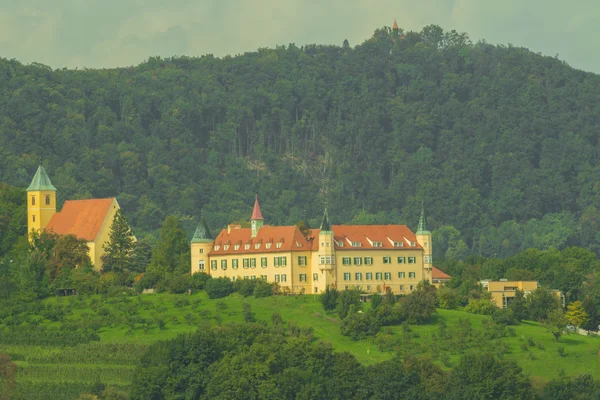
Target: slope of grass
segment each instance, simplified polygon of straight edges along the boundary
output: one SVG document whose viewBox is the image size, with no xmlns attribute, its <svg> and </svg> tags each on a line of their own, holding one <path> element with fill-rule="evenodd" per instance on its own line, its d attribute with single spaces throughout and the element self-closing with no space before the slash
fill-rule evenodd
<svg viewBox="0 0 600 400">
<path fill-rule="evenodd" d="M 333 313 L 324 313 L 317 297 L 311 295 L 301 296 L 280 296 L 257 299 L 252 297 L 244 298 L 237 294 L 222 299 L 210 300 L 204 291 L 191 296 L 162 294 L 146 295 L 118 299 L 84 298 L 54 298 L 46 300 L 45 304 L 61 304 L 69 308 L 69 314 L 63 318 L 62 324 L 75 324 L 101 317 L 102 325 L 94 327 L 101 340 L 69 347 L 49 346 L 0 345 L 0 353 L 9 353 L 19 365 L 17 393 L 29 393 L 27 386 L 41 387 L 46 384 L 54 388 L 62 383 L 73 388 L 75 383 L 89 386 L 98 380 L 106 384 L 126 388 L 131 380 L 133 371 L 147 345 L 157 341 L 173 338 L 183 332 L 192 332 L 206 324 L 225 324 L 231 322 L 243 322 L 242 307 L 244 303 L 250 304 L 257 320 L 270 324 L 273 313 L 278 312 L 288 325 L 295 324 L 299 327 L 311 327 L 317 339 L 331 343 L 335 350 L 351 352 L 362 364 L 372 364 L 391 358 L 394 351 L 380 351 L 374 338 L 357 341 L 341 336 L 337 316 Z M 589 372 L 596 378 L 600 378 L 599 355 L 600 338 L 572 334 L 563 336 L 557 344 L 549 332 L 535 322 L 524 322 L 512 328 L 511 335 L 479 343 L 478 348 L 470 347 L 467 351 L 493 350 L 499 346 L 505 346 L 503 358 L 515 360 L 534 379 L 545 381 L 563 374 L 571 376 Z M 482 331 L 490 317 L 470 314 L 463 311 L 438 310 L 431 324 L 419 326 L 398 326 L 387 328 L 382 334 L 390 337 L 401 352 L 441 359 L 434 347 L 442 343 L 439 338 L 440 324 L 445 323 L 448 331 L 452 331 L 457 325 L 468 321 L 473 331 Z M 461 355 L 447 345 L 440 353 L 447 353 L 446 367 L 453 367 Z M 62 323 L 45 320 L 40 324 L 50 326 Z M 564 355 L 559 354 L 558 347 L 564 347 Z"/>
</svg>

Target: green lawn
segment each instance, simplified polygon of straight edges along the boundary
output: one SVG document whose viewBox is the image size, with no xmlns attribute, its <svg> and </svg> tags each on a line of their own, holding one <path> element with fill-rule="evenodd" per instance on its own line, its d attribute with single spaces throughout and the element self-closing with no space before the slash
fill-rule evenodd
<svg viewBox="0 0 600 400">
<path fill-rule="evenodd" d="M 210 300 L 204 291 L 191 296 L 185 295 L 153 294 L 130 297 L 125 300 L 103 300 L 99 297 L 85 298 L 48 298 L 45 303 L 66 305 L 71 312 L 64 319 L 72 322 L 104 315 L 103 324 L 97 331 L 101 341 L 83 344 L 72 347 L 46 346 L 0 345 L 0 353 L 9 353 L 19 365 L 18 378 L 19 398 L 28 398 L 28 392 L 22 388 L 30 384 L 33 389 L 42 384 L 72 384 L 84 382 L 91 385 L 97 379 L 107 384 L 125 387 L 129 384 L 136 365 L 146 346 L 156 341 L 173 338 L 182 332 L 192 332 L 207 323 L 243 322 L 242 303 L 250 303 L 257 320 L 270 323 L 273 312 L 279 312 L 286 323 L 294 323 L 301 327 L 312 327 L 317 339 L 331 343 L 335 350 L 351 352 L 362 364 L 372 364 L 391 358 L 394 352 L 379 351 L 375 339 L 354 341 L 340 335 L 339 324 L 335 313 L 324 313 L 318 299 L 312 295 L 300 296 L 280 296 L 257 299 L 252 297 L 244 298 L 236 294 L 223 299 Z M 600 380 L 599 355 L 600 338 L 568 334 L 556 343 L 550 333 L 534 322 L 525 322 L 513 327 L 515 335 L 485 342 L 483 346 L 492 349 L 505 343 L 507 349 L 503 358 L 516 360 L 531 377 L 539 381 L 546 381 L 563 373 L 568 376 L 590 373 Z M 491 317 L 469 314 L 463 311 L 439 310 L 430 325 L 410 326 L 410 334 L 400 326 L 389 328 L 389 332 L 399 347 L 413 354 L 424 354 L 437 358 L 432 349 L 439 333 L 441 320 L 445 322 L 448 330 L 452 330 L 462 320 L 468 320 L 474 332 L 482 330 L 484 321 L 489 321 Z M 445 352 L 449 354 L 446 366 L 452 367 L 461 356 L 446 345 Z M 164 324 L 161 330 L 155 321 L 162 320 Z M 557 350 L 563 346 L 565 355 L 561 356 Z M 41 324 L 56 325 L 60 323 L 45 321 Z"/>
</svg>

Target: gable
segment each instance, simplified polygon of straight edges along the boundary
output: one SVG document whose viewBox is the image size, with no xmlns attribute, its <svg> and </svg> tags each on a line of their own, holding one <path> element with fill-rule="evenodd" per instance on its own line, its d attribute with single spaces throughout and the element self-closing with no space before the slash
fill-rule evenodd
<svg viewBox="0 0 600 400">
<path fill-rule="evenodd" d="M 47 226 L 46 230 L 62 235 L 72 234 L 79 238 L 90 242 L 96 239 L 109 213 L 111 206 L 118 207 L 115 197 L 105 199 L 73 200 L 66 200 L 62 209 L 59 213 L 54 214 Z"/>
</svg>

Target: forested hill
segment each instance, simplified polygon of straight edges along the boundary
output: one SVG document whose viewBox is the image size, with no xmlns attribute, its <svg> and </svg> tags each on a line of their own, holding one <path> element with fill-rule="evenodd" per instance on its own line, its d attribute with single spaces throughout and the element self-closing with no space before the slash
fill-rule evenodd
<svg viewBox="0 0 600 400">
<path fill-rule="evenodd" d="M 436 256 L 463 257 L 469 250 L 489 256 L 507 256 L 524 248 L 579 245 L 598 251 L 600 219 L 600 76 L 573 69 L 560 60 L 535 54 L 525 49 L 471 42 L 465 34 L 443 33 L 439 27 L 430 26 L 395 40 L 389 28 L 377 30 L 372 38 L 357 47 L 328 45 L 284 46 L 226 58 L 204 57 L 151 58 L 137 67 L 99 70 L 55 70 L 35 64 L 25 66 L 14 60 L 0 59 L 0 181 L 26 188 L 39 162 L 43 163 L 59 191 L 59 199 L 116 196 L 139 234 L 156 230 L 166 215 L 173 213 L 186 220 L 190 230 L 202 210 L 212 229 L 249 217 L 255 191 L 259 194 L 267 224 L 291 224 L 307 217 L 315 225 L 327 202 L 333 223 L 405 223 L 415 228 L 422 200 L 426 206 L 430 227 L 436 230 Z"/>
</svg>

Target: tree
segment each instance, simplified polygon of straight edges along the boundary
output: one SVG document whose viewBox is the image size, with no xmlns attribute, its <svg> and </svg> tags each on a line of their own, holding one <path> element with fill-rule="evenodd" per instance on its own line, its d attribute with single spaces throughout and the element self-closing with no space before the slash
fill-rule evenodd
<svg viewBox="0 0 600 400">
<path fill-rule="evenodd" d="M 422 281 L 417 284 L 416 290 L 412 292 L 407 296 L 403 297 L 400 302 L 402 311 L 408 323 L 419 324 L 428 322 L 436 311 L 437 298 L 436 297 L 436 289 L 427 281 Z"/>
<path fill-rule="evenodd" d="M 144 238 L 135 242 L 133 248 L 132 255 L 130 261 L 130 271 L 140 273 L 145 272 L 151 261 L 153 242 L 151 237 L 148 236 Z"/>
<path fill-rule="evenodd" d="M 585 310 L 581 301 L 575 301 L 567 306 L 567 312 L 565 316 L 566 322 L 570 325 L 576 327 L 580 327 L 584 326 L 588 319 L 588 316 Z"/>
<path fill-rule="evenodd" d="M 209 298 L 213 299 L 222 298 L 227 296 L 233 292 L 233 284 L 228 278 L 224 277 L 219 277 L 215 278 L 212 278 L 206 281 L 205 288 Z"/>
<path fill-rule="evenodd" d="M 528 310 L 528 315 L 530 319 L 537 320 L 542 320 L 547 319 L 549 313 L 555 310 L 559 307 L 559 300 L 554 294 L 544 287 L 540 287 L 527 296 Z"/>
<path fill-rule="evenodd" d="M 337 302 L 339 294 L 338 290 L 332 285 L 327 285 L 324 292 L 319 296 L 320 301 L 325 311 L 329 311 L 335 309 L 337 305 Z"/>
<path fill-rule="evenodd" d="M 123 210 L 119 209 L 116 213 L 111 226 L 109 237 L 109 241 L 104 244 L 104 248 L 105 252 L 102 256 L 103 268 L 104 272 L 121 272 L 130 271 L 132 266 L 132 259 L 135 239 Z"/>
<path fill-rule="evenodd" d="M 342 320 L 346 318 L 352 307 L 354 307 L 356 311 L 362 310 L 362 304 L 360 300 L 360 292 L 355 289 L 348 289 L 340 292 L 338 296 L 337 301 L 336 310 L 340 319 Z"/>
<path fill-rule="evenodd" d="M 167 217 L 163 223 L 160 233 L 160 238 L 153 250 L 151 261 L 151 269 L 160 273 L 179 273 L 177 274 L 189 273 L 190 247 L 181 223 L 176 216 L 171 215 Z"/>
<path fill-rule="evenodd" d="M 565 315 L 562 309 L 557 308 L 549 312 L 546 319 L 542 321 L 542 326 L 548 331 L 552 334 L 556 342 L 558 342 L 560 338 L 565 331 L 567 322 Z"/>
<path fill-rule="evenodd" d="M 510 303 L 509 302 L 508 308 L 513 311 L 513 315 L 517 321 L 521 321 L 527 318 L 528 312 L 527 306 L 527 302 L 524 296 L 524 292 L 517 289 L 514 297 Z"/>
</svg>

